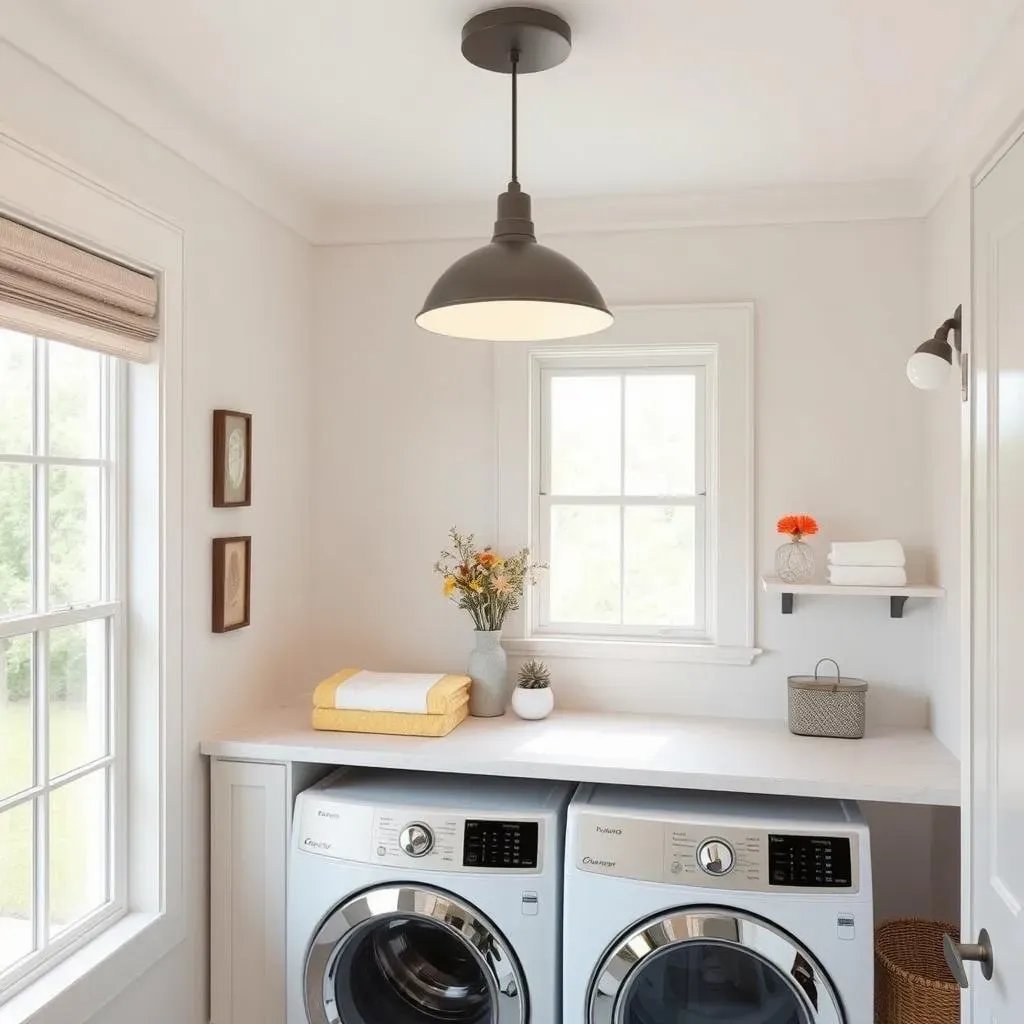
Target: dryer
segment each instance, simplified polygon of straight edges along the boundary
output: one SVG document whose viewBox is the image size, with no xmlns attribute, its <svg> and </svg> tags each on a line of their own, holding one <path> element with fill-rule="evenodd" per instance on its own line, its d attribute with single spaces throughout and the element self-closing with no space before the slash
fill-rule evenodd
<svg viewBox="0 0 1024 1024">
<path fill-rule="evenodd" d="M 564 899 L 564 1024 L 871 1024 L 873 1017 L 873 913 L 869 832 L 856 804 L 848 802 L 581 785 L 569 808 Z"/>
<path fill-rule="evenodd" d="M 552 1024 L 560 1016 L 561 892 L 566 807 L 573 787 L 554 782 L 344 769 L 299 795 L 296 803 L 288 877 L 288 1024 Z"/>
</svg>

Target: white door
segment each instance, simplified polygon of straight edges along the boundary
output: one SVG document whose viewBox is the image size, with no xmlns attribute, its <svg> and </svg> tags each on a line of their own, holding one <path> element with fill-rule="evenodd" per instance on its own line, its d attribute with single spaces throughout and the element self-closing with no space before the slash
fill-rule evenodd
<svg viewBox="0 0 1024 1024">
<path fill-rule="evenodd" d="M 1024 139 L 1018 141 L 974 188 L 974 327 L 972 359 L 974 363 L 972 557 L 973 564 L 970 831 L 971 934 L 962 936 L 964 943 L 975 943 L 984 928 L 991 941 L 991 979 L 986 979 L 985 963 L 966 963 L 972 1024 L 1018 1024 L 1024 1020 L 1024 318 L 1024 316 Z"/>
</svg>

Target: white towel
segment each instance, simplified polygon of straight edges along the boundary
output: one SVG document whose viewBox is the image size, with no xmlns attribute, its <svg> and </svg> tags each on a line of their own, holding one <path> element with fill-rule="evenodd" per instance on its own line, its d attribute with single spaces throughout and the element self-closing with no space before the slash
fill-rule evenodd
<svg viewBox="0 0 1024 1024">
<path fill-rule="evenodd" d="M 424 714 L 428 713 L 427 697 L 431 688 L 444 678 L 443 674 L 394 673 L 367 671 L 363 670 L 348 679 L 335 690 L 335 708 L 345 710 L 400 712 L 415 714 Z"/>
<path fill-rule="evenodd" d="M 831 565 L 829 569 L 829 582 L 836 585 L 857 586 L 905 586 L 907 582 L 907 576 L 904 568 L 896 566 L 857 566 Z"/>
<path fill-rule="evenodd" d="M 831 564 L 841 566 L 887 566 L 904 567 L 906 563 L 903 545 L 898 540 L 879 540 L 877 541 L 847 542 L 832 542 L 828 560 Z"/>
</svg>

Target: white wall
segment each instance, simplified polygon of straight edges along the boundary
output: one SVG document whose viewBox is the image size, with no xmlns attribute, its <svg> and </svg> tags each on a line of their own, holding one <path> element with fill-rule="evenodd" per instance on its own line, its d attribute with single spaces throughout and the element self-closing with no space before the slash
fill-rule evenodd
<svg viewBox="0 0 1024 1024">
<path fill-rule="evenodd" d="M 92 1024 L 121 1024 L 144 1019 L 150 1024 L 186 1024 L 206 1020 L 207 933 L 206 768 L 198 754 L 198 740 L 244 714 L 248 706 L 268 703 L 291 680 L 306 680 L 309 545 L 310 246 L 302 240 L 9 46 L 0 42 L 0 128 L 25 143 L 40 148 L 111 189 L 166 217 L 183 229 L 185 242 L 184 475 L 184 653 L 188 940 L 94 1016 Z M 254 415 L 253 508 L 217 511 L 210 507 L 210 411 L 217 407 L 241 409 Z M 210 634 L 210 538 L 235 533 L 253 534 L 252 628 L 220 637 Z"/>
<path fill-rule="evenodd" d="M 932 540 L 924 459 L 926 419 L 904 377 L 905 358 L 923 329 L 923 226 L 917 220 L 583 235 L 550 240 L 594 275 L 612 304 L 753 299 L 757 308 L 757 506 L 758 568 L 771 571 L 776 517 L 787 512 L 812 511 L 824 527 L 814 546 L 822 559 L 830 539 L 894 535 L 908 543 L 919 572 L 930 571 Z M 314 460 L 318 468 L 318 498 L 313 507 L 313 666 L 318 676 L 351 662 L 383 667 L 462 669 L 470 643 L 470 622 L 442 600 L 429 567 L 452 523 L 491 539 L 495 533 L 494 425 L 491 346 L 428 336 L 411 319 L 433 279 L 468 244 L 448 242 L 325 248 L 316 253 Z M 566 660 L 552 665 L 562 706 L 761 717 L 784 716 L 786 675 L 810 671 L 818 657 L 835 656 L 846 674 L 866 677 L 875 685 L 869 701 L 873 720 L 927 722 L 937 608 L 925 602 L 910 603 L 904 620 L 890 620 L 885 601 L 806 599 L 789 618 L 763 594 L 759 600 L 758 644 L 768 651 L 752 668 Z"/>
</svg>

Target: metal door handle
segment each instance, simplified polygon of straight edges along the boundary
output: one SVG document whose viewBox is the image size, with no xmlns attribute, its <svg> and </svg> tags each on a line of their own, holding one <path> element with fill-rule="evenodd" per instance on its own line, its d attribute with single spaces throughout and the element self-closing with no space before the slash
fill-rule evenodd
<svg viewBox="0 0 1024 1024">
<path fill-rule="evenodd" d="M 983 928 L 979 933 L 978 942 L 974 944 L 957 942 L 948 934 L 943 935 L 943 951 L 948 968 L 960 987 L 966 990 L 969 986 L 969 980 L 963 961 L 975 961 L 980 963 L 983 977 L 987 980 L 991 979 L 993 972 L 993 955 L 991 943 L 987 930 Z"/>
</svg>

